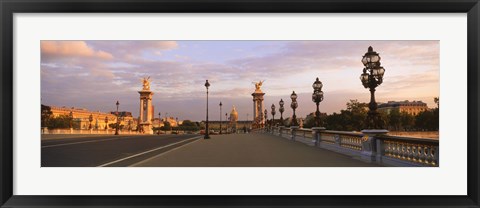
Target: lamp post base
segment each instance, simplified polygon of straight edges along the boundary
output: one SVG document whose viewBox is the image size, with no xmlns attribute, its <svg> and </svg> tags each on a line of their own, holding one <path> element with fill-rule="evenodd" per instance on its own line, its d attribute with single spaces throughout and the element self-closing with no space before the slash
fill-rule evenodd
<svg viewBox="0 0 480 208">
<path fill-rule="evenodd" d="M 205 139 L 210 139 L 210 136 L 209 135 L 205 135 L 204 138 Z"/>
</svg>

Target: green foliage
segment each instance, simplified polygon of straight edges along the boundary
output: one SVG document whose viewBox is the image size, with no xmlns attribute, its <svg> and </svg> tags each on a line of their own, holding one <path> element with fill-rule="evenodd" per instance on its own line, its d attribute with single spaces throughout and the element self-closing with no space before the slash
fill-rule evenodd
<svg viewBox="0 0 480 208">
<path fill-rule="evenodd" d="M 324 125 L 327 129 L 335 130 L 352 131 L 358 131 L 364 128 L 364 124 L 367 116 L 367 110 L 368 105 L 365 103 L 361 103 L 356 100 L 351 100 L 346 104 L 347 108 L 346 110 L 341 110 L 340 114 L 336 113 L 327 116 L 325 120 Z"/>
<path fill-rule="evenodd" d="M 50 107 L 42 104 L 41 107 L 41 127 L 49 127 L 52 117 L 53 119 L 53 114 Z"/>
<path fill-rule="evenodd" d="M 316 125 L 315 122 L 315 114 L 313 113 L 311 113 L 307 115 L 304 120 L 303 127 L 306 128 L 311 128 L 315 126 Z"/>
<path fill-rule="evenodd" d="M 173 130 L 172 129 L 172 127 L 170 123 L 165 121 L 164 124 L 164 126 L 160 127 L 160 130 L 167 131 Z"/>
<path fill-rule="evenodd" d="M 50 118 L 47 127 L 50 129 L 63 129 L 70 128 L 70 125 L 72 121 L 72 119 L 70 116 L 64 115 L 58 115 L 60 116 Z"/>
<path fill-rule="evenodd" d="M 111 123 L 107 125 L 111 128 L 109 129 L 116 129 L 117 125 L 117 123 Z M 120 130 L 123 130 L 124 129 L 124 125 L 122 124 L 120 124 L 119 127 Z"/>
</svg>

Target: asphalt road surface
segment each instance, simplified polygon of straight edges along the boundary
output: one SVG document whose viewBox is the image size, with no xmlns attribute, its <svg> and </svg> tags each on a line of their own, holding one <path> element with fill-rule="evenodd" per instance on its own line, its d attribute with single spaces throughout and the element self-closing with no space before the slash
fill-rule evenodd
<svg viewBox="0 0 480 208">
<path fill-rule="evenodd" d="M 133 135 L 113 136 L 72 138 L 43 140 L 41 146 L 41 167 L 125 167 L 142 161 L 172 149 L 192 142 L 202 137 L 198 135 L 155 135 L 143 136 Z"/>
</svg>

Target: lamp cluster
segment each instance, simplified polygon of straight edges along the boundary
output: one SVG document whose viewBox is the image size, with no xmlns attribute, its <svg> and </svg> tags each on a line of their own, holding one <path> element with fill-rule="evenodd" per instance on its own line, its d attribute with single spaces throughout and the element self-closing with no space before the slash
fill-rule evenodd
<svg viewBox="0 0 480 208">
<path fill-rule="evenodd" d="M 375 88 L 381 84 L 382 84 L 385 70 L 381 65 L 380 61 L 381 59 L 378 53 L 374 51 L 372 47 L 370 46 L 361 61 L 365 67 L 362 74 L 361 73 L 360 79 L 362 83 L 365 88 L 369 88 L 371 95 L 369 106 L 369 111 L 367 115 L 366 126 L 370 129 L 381 129 L 385 126 L 379 115 L 377 111 L 378 106 L 375 100 Z"/>
</svg>

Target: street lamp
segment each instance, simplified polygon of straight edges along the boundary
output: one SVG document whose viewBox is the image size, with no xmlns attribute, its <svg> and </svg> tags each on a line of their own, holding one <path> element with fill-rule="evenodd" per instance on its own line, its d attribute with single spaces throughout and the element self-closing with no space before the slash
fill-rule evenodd
<svg viewBox="0 0 480 208">
<path fill-rule="evenodd" d="M 266 108 L 264 111 L 264 125 L 266 129 L 267 127 L 267 117 L 268 113 Z"/>
<path fill-rule="evenodd" d="M 116 113 L 116 121 L 117 119 L 116 124 L 116 126 L 115 135 L 119 135 L 119 112 L 118 113 L 119 105 L 120 105 L 118 99 L 116 103 L 117 108 Z"/>
<path fill-rule="evenodd" d="M 220 109 L 220 133 L 218 134 L 222 134 L 222 102 L 219 103 Z"/>
<path fill-rule="evenodd" d="M 89 117 L 89 128 L 91 131 L 92 127 L 93 115 L 91 114 Z"/>
<path fill-rule="evenodd" d="M 283 125 L 283 113 L 285 109 L 284 108 L 284 102 L 282 98 L 279 103 L 280 106 L 279 111 L 281 114 L 280 123 L 282 127 Z"/>
<path fill-rule="evenodd" d="M 319 103 L 323 101 L 324 98 L 324 94 L 322 90 L 323 85 L 321 81 L 320 82 L 318 76 L 312 86 L 314 90 L 313 94 L 312 95 L 312 101 L 316 103 L 316 110 L 315 114 L 316 120 L 316 126 L 319 127 L 321 126 L 320 114 L 319 107 Z"/>
<path fill-rule="evenodd" d="M 161 119 L 161 112 L 158 113 L 159 119 L 158 127 L 157 134 L 158 135 L 160 135 Z"/>
<path fill-rule="evenodd" d="M 105 119 L 105 130 L 109 129 L 108 128 L 108 116 L 106 116 Z"/>
<path fill-rule="evenodd" d="M 225 121 L 227 122 L 226 125 L 226 132 L 228 135 L 228 127 L 229 123 L 228 125 L 227 115 L 229 114 L 225 113 Z"/>
<path fill-rule="evenodd" d="M 298 106 L 298 104 L 296 100 L 297 98 L 297 94 L 293 91 L 290 97 L 292 101 L 291 106 L 292 110 L 293 108 L 293 113 L 291 126 L 298 126 L 298 124 L 295 113 L 295 110 Z"/>
<path fill-rule="evenodd" d="M 73 113 L 74 112 L 70 111 L 69 116 L 69 125 L 71 130 L 73 127 L 72 123 L 73 121 Z"/>
<path fill-rule="evenodd" d="M 209 130 L 208 113 L 208 89 L 210 85 L 207 79 L 205 83 L 204 87 L 205 86 L 207 91 L 206 92 L 206 130 L 205 134 L 204 139 L 210 139 L 209 134 Z"/>
<path fill-rule="evenodd" d="M 275 110 L 275 106 L 273 103 L 271 107 L 272 121 L 272 126 L 275 126 L 275 122 L 274 117 L 276 113 Z"/>
<path fill-rule="evenodd" d="M 367 53 L 366 52 L 362 59 L 362 62 L 365 67 L 362 74 L 361 73 L 360 79 L 362 83 L 365 88 L 369 88 L 371 97 L 369 105 L 369 111 L 367 115 L 367 128 L 372 129 L 383 129 L 384 124 L 380 117 L 380 115 L 377 111 L 377 104 L 375 100 L 375 88 L 380 85 L 383 81 L 383 76 L 386 70 L 381 66 L 380 59 L 381 59 L 378 53 L 374 51 L 372 47 L 370 46 Z"/>
</svg>

